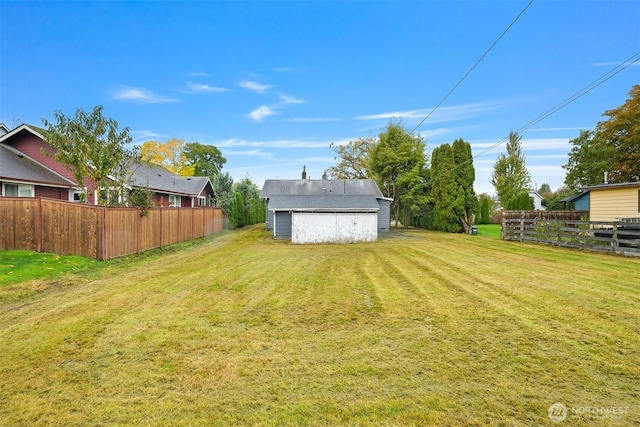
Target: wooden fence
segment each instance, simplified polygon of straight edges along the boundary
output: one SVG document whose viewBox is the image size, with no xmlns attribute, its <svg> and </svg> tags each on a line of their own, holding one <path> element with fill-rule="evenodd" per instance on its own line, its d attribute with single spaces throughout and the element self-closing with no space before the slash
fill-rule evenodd
<svg viewBox="0 0 640 427">
<path fill-rule="evenodd" d="M 151 208 L 146 216 L 141 216 L 141 208 L 123 208 L 96 206 L 39 198 L 14 198 L 2 197 L 0 201 L 0 250 L 27 250 L 84 256 L 101 260 L 105 260 L 164 246 L 221 232 L 223 223 L 222 209 L 205 207 L 193 208 Z"/>
<path fill-rule="evenodd" d="M 511 220 L 524 218 L 525 219 L 554 220 L 585 220 L 589 218 L 589 210 L 532 210 L 528 211 L 512 210 L 502 210 L 500 213 L 500 224 L 505 220 Z"/>
<path fill-rule="evenodd" d="M 567 247 L 606 252 L 631 256 L 640 256 L 640 225 L 627 222 L 600 222 L 569 220 L 544 220 L 523 218 L 521 219 L 505 219 L 502 224 L 502 239 L 507 240 L 524 241 L 551 244 L 556 246 Z"/>
</svg>

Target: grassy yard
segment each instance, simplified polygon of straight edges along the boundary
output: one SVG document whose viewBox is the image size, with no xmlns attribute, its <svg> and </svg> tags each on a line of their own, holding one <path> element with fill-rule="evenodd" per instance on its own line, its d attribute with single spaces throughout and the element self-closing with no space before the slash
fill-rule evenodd
<svg viewBox="0 0 640 427">
<path fill-rule="evenodd" d="M 270 234 L 257 227 L 237 231 L 180 251 L 105 264 L 97 272 L 0 287 L 0 425 L 448 425 L 453 426 L 634 425 L 640 424 L 640 260 L 461 235 L 453 235 L 416 230 L 396 231 L 374 244 L 299 246 L 271 239 Z M 548 418 L 548 407 L 562 402 L 569 410 L 566 421 L 556 425 Z M 37 293 L 19 293 L 20 288 L 35 286 Z"/>
</svg>

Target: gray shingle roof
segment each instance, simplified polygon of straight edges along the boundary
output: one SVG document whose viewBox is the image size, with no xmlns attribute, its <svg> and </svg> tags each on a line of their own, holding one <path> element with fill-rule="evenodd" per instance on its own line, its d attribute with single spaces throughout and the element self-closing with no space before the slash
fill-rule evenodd
<svg viewBox="0 0 640 427">
<path fill-rule="evenodd" d="M 344 180 L 318 180 L 297 179 L 293 180 L 266 180 L 263 186 L 261 194 L 261 198 L 270 198 L 277 195 L 317 195 L 334 194 L 355 196 L 356 195 L 370 195 L 379 198 L 384 197 L 374 180 L 370 179 Z"/>
<path fill-rule="evenodd" d="M 369 195 L 347 195 L 325 194 L 323 195 L 281 195 L 269 197 L 268 206 L 268 210 L 294 210 L 301 211 L 305 210 L 312 211 L 338 211 L 342 212 L 351 211 L 366 211 L 375 212 L 379 211 L 379 205 L 376 197 Z"/>
<path fill-rule="evenodd" d="M 174 194 L 195 195 L 199 195 L 208 183 L 210 182 L 208 177 L 186 177 L 177 175 L 167 170 L 161 166 L 146 162 L 141 162 L 143 163 L 131 165 L 133 172 L 132 178 L 134 186 L 150 188 L 150 190 Z"/>
<path fill-rule="evenodd" d="M 74 183 L 49 169 L 20 152 L 9 146 L 4 144 L 0 144 L 0 178 L 19 181 L 57 186 L 68 188 L 73 188 L 77 186 Z"/>
</svg>

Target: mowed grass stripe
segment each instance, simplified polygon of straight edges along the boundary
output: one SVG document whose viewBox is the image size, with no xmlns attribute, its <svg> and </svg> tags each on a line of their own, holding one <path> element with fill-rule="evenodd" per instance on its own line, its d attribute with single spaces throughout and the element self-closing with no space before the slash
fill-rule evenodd
<svg viewBox="0 0 640 427">
<path fill-rule="evenodd" d="M 395 232 L 373 244 L 299 246 L 273 239 L 260 226 L 234 232 L 200 246 L 132 263 L 115 263 L 103 276 L 90 279 L 80 276 L 63 280 L 59 285 L 28 299 L 0 303 L 0 371 L 0 424 L 299 425 L 548 425 L 547 408 L 556 400 L 571 405 L 617 405 L 630 407 L 628 416 L 606 419 L 586 414 L 571 420 L 572 425 L 628 425 L 640 418 L 635 404 L 640 398 L 637 350 L 640 346 L 633 326 L 640 324 L 639 291 L 628 283 L 640 283 L 640 263 L 636 260 L 424 231 Z M 604 277 L 598 285 L 592 276 Z"/>
</svg>

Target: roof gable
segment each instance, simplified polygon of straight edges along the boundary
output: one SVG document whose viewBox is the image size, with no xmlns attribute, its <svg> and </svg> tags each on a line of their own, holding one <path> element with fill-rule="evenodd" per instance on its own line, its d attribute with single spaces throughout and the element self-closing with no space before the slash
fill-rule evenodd
<svg viewBox="0 0 640 427">
<path fill-rule="evenodd" d="M 8 145 L 0 143 L 0 179 L 21 181 L 44 184 L 59 186 L 70 188 L 75 187 L 76 184 L 43 165 L 21 152 Z"/>
</svg>

